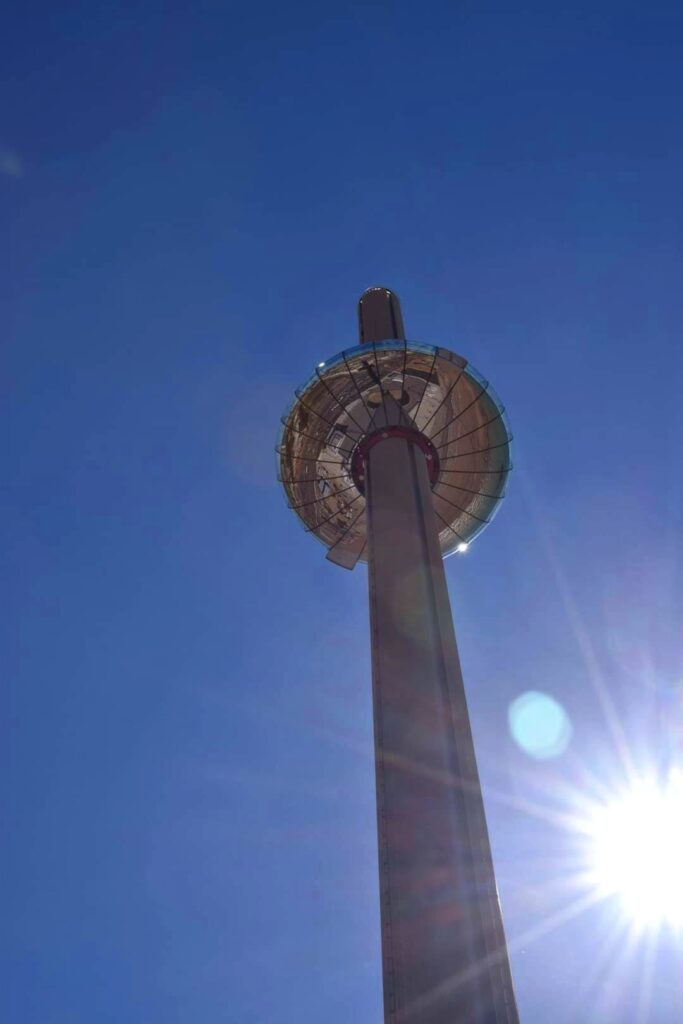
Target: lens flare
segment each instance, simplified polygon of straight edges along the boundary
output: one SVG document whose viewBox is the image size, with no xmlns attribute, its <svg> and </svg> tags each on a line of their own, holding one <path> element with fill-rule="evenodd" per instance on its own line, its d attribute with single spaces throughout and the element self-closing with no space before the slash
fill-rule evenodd
<svg viewBox="0 0 683 1024">
<path fill-rule="evenodd" d="M 541 760 L 557 757 L 565 751 L 571 739 L 572 727 L 568 716 L 561 704 L 548 694 L 537 691 L 528 691 L 513 700 L 508 710 L 508 719 L 511 735 L 519 747 L 532 757 Z"/>
</svg>

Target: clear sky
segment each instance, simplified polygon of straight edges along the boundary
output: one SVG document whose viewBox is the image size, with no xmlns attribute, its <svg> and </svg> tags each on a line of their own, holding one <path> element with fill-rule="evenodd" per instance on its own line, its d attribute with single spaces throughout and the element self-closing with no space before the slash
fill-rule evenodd
<svg viewBox="0 0 683 1024">
<path fill-rule="evenodd" d="M 675 2 L 223 3 L 28 3 L 5 13 L 1 44 L 0 211 L 3 227 L 3 535 L 3 832 L 0 1015 L 6 1024 L 376 1024 L 382 1018 L 366 572 L 338 570 L 299 527 L 276 484 L 273 447 L 282 410 L 315 363 L 356 343 L 355 302 L 365 286 L 382 282 L 400 293 L 409 337 L 454 348 L 491 380 L 507 407 L 515 439 L 510 490 L 494 526 L 447 567 L 523 1024 L 676 1024 L 683 1004 L 683 934 L 629 931 L 616 896 L 595 902 L 576 879 L 585 866 L 584 842 L 575 825 L 590 802 L 622 791 L 630 764 L 645 773 L 683 756 L 683 584 L 681 579 L 683 11 Z M 573 734 L 551 757 L 530 756 L 509 734 L 509 705 L 529 690 L 549 695 L 565 709 Z"/>
</svg>

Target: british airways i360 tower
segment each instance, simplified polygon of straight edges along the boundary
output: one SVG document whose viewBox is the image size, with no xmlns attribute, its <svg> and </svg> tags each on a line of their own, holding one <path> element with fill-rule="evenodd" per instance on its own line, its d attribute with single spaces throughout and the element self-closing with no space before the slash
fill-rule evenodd
<svg viewBox="0 0 683 1024">
<path fill-rule="evenodd" d="M 466 360 L 445 349 L 406 340 L 398 298 L 386 288 L 370 288 L 359 301 L 360 344 L 317 366 L 285 415 L 278 446 L 280 475 L 288 501 L 309 531 L 327 547 L 327 559 L 351 570 L 359 560 L 368 562 L 369 582 L 385 1024 L 519 1024 L 506 944 L 442 557 L 467 546 L 491 519 L 502 501 L 510 468 L 510 437 L 503 409 L 489 384 Z"/>
</svg>

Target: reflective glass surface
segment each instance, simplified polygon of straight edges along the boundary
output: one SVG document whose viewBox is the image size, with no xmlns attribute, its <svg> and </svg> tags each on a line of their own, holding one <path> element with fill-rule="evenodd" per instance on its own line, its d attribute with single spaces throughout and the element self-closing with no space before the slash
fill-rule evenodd
<svg viewBox="0 0 683 1024">
<path fill-rule="evenodd" d="M 351 471 L 353 452 L 366 434 L 375 430 L 388 403 L 431 441 L 439 458 L 439 472 L 432 490 L 443 555 L 471 542 L 496 513 L 506 488 L 510 466 L 510 435 L 503 407 L 488 381 L 461 357 L 445 349 L 398 339 L 353 347 L 318 365 L 287 409 L 278 440 L 279 473 L 289 505 L 297 513 L 305 528 L 329 548 L 329 558 L 349 568 L 367 557 L 365 499 L 356 486 Z"/>
</svg>

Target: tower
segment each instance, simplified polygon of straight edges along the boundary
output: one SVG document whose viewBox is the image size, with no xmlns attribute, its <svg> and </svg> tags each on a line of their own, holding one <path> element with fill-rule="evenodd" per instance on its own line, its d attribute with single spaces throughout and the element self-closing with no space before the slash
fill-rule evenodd
<svg viewBox="0 0 683 1024">
<path fill-rule="evenodd" d="M 358 302 L 360 344 L 317 366 L 283 418 L 278 448 L 281 480 L 289 503 L 309 531 L 327 547 L 327 559 L 351 570 L 360 561 L 368 562 L 385 1024 L 519 1024 L 442 557 L 467 547 L 491 519 L 502 501 L 510 469 L 509 436 L 503 409 L 490 386 L 467 361 L 443 348 L 406 341 L 398 298 L 386 288 L 370 288 Z"/>
</svg>

